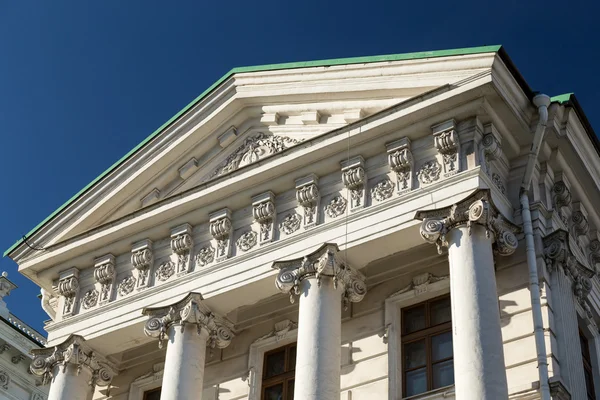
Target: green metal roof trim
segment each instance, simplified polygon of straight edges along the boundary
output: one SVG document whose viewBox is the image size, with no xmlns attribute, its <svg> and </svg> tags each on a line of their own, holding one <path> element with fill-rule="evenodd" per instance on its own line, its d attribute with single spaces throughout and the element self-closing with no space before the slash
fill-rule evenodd
<svg viewBox="0 0 600 400">
<path fill-rule="evenodd" d="M 498 52 L 502 49 L 501 45 L 475 47 L 399 54 L 345 58 L 300 62 L 295 62 L 233 68 L 167 121 L 140 143 L 62 205 L 3 253 L 4 257 L 10 253 L 26 239 L 33 235 L 40 228 L 60 213 L 91 188 L 163 131 L 226 80 L 236 73 L 252 72 L 314 67 L 383 62 L 451 56 L 477 54 L 493 52 Z"/>
<path fill-rule="evenodd" d="M 574 93 L 565 93 L 567 94 L 556 95 L 558 96 L 551 97 L 551 102 L 556 102 L 562 104 L 563 104 L 569 101 L 572 95 L 574 95 Z"/>
</svg>

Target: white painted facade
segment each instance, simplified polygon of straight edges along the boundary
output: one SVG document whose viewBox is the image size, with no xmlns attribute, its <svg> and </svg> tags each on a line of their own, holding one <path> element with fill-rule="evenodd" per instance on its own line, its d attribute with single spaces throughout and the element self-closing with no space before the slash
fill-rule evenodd
<svg viewBox="0 0 600 400">
<path fill-rule="evenodd" d="M 37 352 L 31 370 L 51 380 L 50 400 L 93 399 L 143 400 L 145 392 L 162 386 L 162 399 L 261 399 L 265 352 L 297 341 L 295 399 L 403 399 L 402 309 L 447 293 L 451 296 L 455 384 L 414 397 L 420 399 L 587 399 L 583 362 L 579 342 L 579 329 L 589 339 L 596 390 L 600 390 L 599 359 L 600 284 L 596 272 L 600 258 L 600 156 L 582 112 L 571 104 L 547 101 L 548 121 L 543 125 L 543 112 L 503 51 L 487 49 L 427 57 L 411 57 L 239 71 L 227 78 L 27 238 L 44 252 L 21 244 L 8 253 L 22 272 L 43 288 L 42 305 L 53 320 L 46 325 L 50 349 Z M 527 190 L 542 304 L 531 293 L 520 194 L 535 133 L 544 133 Z M 534 315 L 541 315 L 536 343 Z M 539 382 L 547 368 L 548 381 Z"/>
<path fill-rule="evenodd" d="M 0 400 L 46 400 L 48 396 L 48 386 L 43 384 L 42 379 L 32 374 L 29 369 L 32 357 L 30 350 L 43 348 L 46 343 L 44 336 L 23 322 L 10 312 L 6 302 L 11 292 L 18 287 L 8 279 L 8 275 L 5 271 L 0 277 Z"/>
</svg>

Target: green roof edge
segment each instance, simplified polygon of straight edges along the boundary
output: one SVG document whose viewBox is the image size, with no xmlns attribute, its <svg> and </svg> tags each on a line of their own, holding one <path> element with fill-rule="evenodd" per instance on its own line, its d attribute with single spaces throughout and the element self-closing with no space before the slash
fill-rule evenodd
<svg viewBox="0 0 600 400">
<path fill-rule="evenodd" d="M 500 52 L 502 45 L 485 46 L 409 53 L 345 58 L 332 59 L 311 61 L 261 65 L 257 66 L 237 67 L 232 69 L 211 85 L 198 96 L 141 142 L 63 204 L 5 251 L 2 256 L 6 256 L 44 225 L 61 212 L 93 186 L 109 174 L 164 130 L 222 83 L 236 73 L 267 71 L 287 69 L 317 67 L 380 62 L 442 57 L 447 56 L 476 54 L 494 52 Z"/>
<path fill-rule="evenodd" d="M 566 93 L 564 94 L 563 94 L 551 97 L 551 102 L 556 102 L 561 104 L 565 103 L 569 101 L 572 95 L 574 95 L 574 93 Z"/>
</svg>

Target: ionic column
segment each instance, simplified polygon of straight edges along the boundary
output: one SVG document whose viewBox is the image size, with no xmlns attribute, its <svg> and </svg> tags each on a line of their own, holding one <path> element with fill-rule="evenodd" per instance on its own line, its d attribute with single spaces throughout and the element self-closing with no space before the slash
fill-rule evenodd
<svg viewBox="0 0 600 400">
<path fill-rule="evenodd" d="M 94 392 L 95 386 L 108 386 L 116 373 L 116 368 L 96 352 L 89 347 L 81 336 L 71 335 L 66 341 L 56 346 L 42 349 L 35 349 L 31 351 L 34 356 L 30 369 L 35 375 L 42 376 L 44 384 L 50 383 L 50 387 L 48 400 L 90 400 Z"/>
<path fill-rule="evenodd" d="M 518 228 L 503 218 L 493 204 L 488 190 L 480 190 L 464 200 L 452 206 L 440 209 L 418 212 L 416 218 L 423 220 L 421 227 L 421 235 L 426 241 L 436 244 L 441 255 L 441 247 L 448 247 L 452 309 L 454 364 L 456 399 L 496 400 L 504 400 L 508 398 L 508 393 L 501 332 L 499 307 L 494 266 L 494 252 L 500 255 L 509 255 L 515 251 L 518 243 L 515 234 Z"/>
<path fill-rule="evenodd" d="M 342 263 L 337 256 L 338 249 L 336 244 L 327 244 L 303 258 L 273 263 L 273 267 L 280 269 L 275 285 L 282 291 L 290 294 L 290 300 L 294 302 L 294 296 L 299 296 L 298 338 L 297 345 L 294 398 L 306 400 L 340 400 L 341 348 L 341 313 L 342 301 L 346 305 L 350 302 L 359 302 L 367 292 L 363 275 Z"/>
<path fill-rule="evenodd" d="M 229 344 L 233 337 L 231 324 L 213 314 L 204 303 L 200 293 L 191 293 L 182 300 L 172 305 L 154 308 L 147 308 L 143 310 L 144 315 L 151 316 L 144 328 L 145 334 L 159 339 L 159 347 L 162 348 L 164 340 L 168 340 L 161 393 L 161 400 L 201 400 L 202 396 L 206 352 L 207 346 L 211 348 L 224 348 Z"/>
</svg>

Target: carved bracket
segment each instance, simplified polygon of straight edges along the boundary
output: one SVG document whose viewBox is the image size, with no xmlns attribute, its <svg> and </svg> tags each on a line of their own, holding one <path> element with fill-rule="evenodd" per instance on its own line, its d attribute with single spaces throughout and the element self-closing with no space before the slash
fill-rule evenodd
<svg viewBox="0 0 600 400">
<path fill-rule="evenodd" d="M 138 290 L 147 288 L 150 284 L 151 271 L 154 259 L 153 260 L 152 240 L 146 239 L 132 245 L 131 256 L 131 260 L 133 267 L 137 270 L 137 274 L 136 286 Z"/>
<path fill-rule="evenodd" d="M 273 241 L 275 229 L 274 228 L 274 222 L 276 218 L 275 197 L 273 193 L 269 191 L 256 196 L 252 198 L 254 220 L 260 225 L 259 244 L 261 245 Z"/>
<path fill-rule="evenodd" d="M 210 214 L 209 219 L 210 225 L 209 230 L 214 240 L 216 240 L 216 261 L 218 262 L 226 259 L 231 256 L 231 240 L 232 232 L 231 211 L 226 208 Z"/>
<path fill-rule="evenodd" d="M 190 271 L 191 266 L 190 257 L 193 245 L 192 234 L 192 227 L 186 223 L 171 230 L 171 241 L 170 243 L 171 249 L 177 256 L 177 263 L 176 272 L 178 276 L 186 274 Z"/>
<path fill-rule="evenodd" d="M 431 127 L 434 139 L 434 146 L 442 156 L 444 173 L 444 176 L 451 176 L 461 171 L 460 144 L 458 134 L 455 128 L 455 121 L 452 119 L 433 126 Z"/>
<path fill-rule="evenodd" d="M 79 270 L 76 268 L 72 268 L 61 273 L 58 284 L 58 292 L 63 298 L 63 312 L 62 314 L 63 318 L 72 316 L 74 314 L 79 292 Z"/>
<path fill-rule="evenodd" d="M 489 189 L 479 190 L 462 201 L 451 206 L 435 210 L 418 211 L 415 218 L 423 221 L 420 230 L 421 235 L 424 240 L 437 246 L 439 254 L 442 254 L 442 247 L 447 247 L 446 234 L 457 226 L 466 225 L 470 234 L 472 224 L 485 226 L 487 235 L 494 234 L 495 250 L 497 254 L 505 256 L 514 253 L 518 245 L 516 234 L 520 229 L 502 216 L 492 202 Z"/>
<path fill-rule="evenodd" d="M 111 254 L 107 254 L 107 255 L 97 258 L 94 263 L 94 277 L 96 281 L 100 286 L 98 301 L 100 305 L 106 304 L 111 300 L 115 281 L 115 257 Z"/>
<path fill-rule="evenodd" d="M 413 156 L 411 150 L 411 143 L 407 136 L 396 141 L 386 144 L 388 156 L 388 160 L 391 170 L 395 172 L 396 176 L 396 189 L 399 194 L 407 192 L 413 189 Z"/>
<path fill-rule="evenodd" d="M 569 221 L 571 215 L 572 209 L 572 198 L 569 184 L 565 178 L 564 175 L 560 174 L 562 176 L 557 178 L 552 190 L 552 198 L 555 209 L 556 209 L 561 220 L 567 228 L 570 226 Z"/>
<path fill-rule="evenodd" d="M 342 172 L 342 181 L 350 193 L 350 212 L 365 207 L 366 199 L 366 188 L 367 178 L 364 166 L 364 160 L 362 156 L 357 156 L 341 162 Z"/>
<path fill-rule="evenodd" d="M 403 288 L 395 292 L 387 297 L 393 297 L 413 290 L 415 295 L 418 295 L 427 292 L 430 284 L 440 281 L 444 280 L 449 279 L 449 275 L 440 276 L 440 277 L 434 275 L 430 273 L 426 272 L 413 277 L 410 284 Z"/>
<path fill-rule="evenodd" d="M 318 210 L 321 196 L 320 195 L 318 185 L 318 176 L 312 174 L 302 178 L 296 179 L 295 183 L 296 187 L 296 197 L 299 204 L 303 209 L 303 225 L 305 229 L 311 228 L 317 224 L 318 214 Z"/>
</svg>

